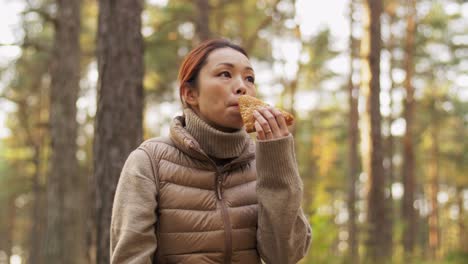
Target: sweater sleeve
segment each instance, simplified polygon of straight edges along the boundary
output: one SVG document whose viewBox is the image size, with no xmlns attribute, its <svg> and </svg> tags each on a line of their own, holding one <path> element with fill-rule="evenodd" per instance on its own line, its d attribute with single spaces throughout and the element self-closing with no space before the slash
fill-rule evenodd
<svg viewBox="0 0 468 264">
<path fill-rule="evenodd" d="M 156 197 L 157 188 L 152 165 L 149 155 L 143 149 L 137 149 L 130 154 L 122 170 L 114 199 L 112 214 L 110 233 L 110 247 L 111 263 L 115 264 L 119 263 L 148 264 L 152 263 L 157 244 L 155 232 L 157 202 Z"/>
<path fill-rule="evenodd" d="M 261 258 L 268 264 L 273 264 L 278 263 L 285 264 L 296 263 L 307 254 L 311 239 L 311 228 L 305 216 L 301 207 L 303 188 L 295 157 L 293 136 L 289 135 L 288 137 L 273 140 L 257 141 L 256 145 L 257 189 L 258 207 L 259 205 L 257 237 L 258 249 Z"/>
</svg>

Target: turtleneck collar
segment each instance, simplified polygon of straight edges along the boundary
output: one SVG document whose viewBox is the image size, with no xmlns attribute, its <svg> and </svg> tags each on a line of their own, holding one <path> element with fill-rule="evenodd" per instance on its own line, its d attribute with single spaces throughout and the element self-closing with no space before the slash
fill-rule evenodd
<svg viewBox="0 0 468 264">
<path fill-rule="evenodd" d="M 209 156 L 219 159 L 226 159 L 238 157 L 243 151 L 248 143 L 249 137 L 245 130 L 241 129 L 231 133 L 221 131 L 214 128 L 201 119 L 194 111 L 188 108 L 184 110 L 185 118 L 185 129 L 198 143 L 203 151 Z"/>
</svg>

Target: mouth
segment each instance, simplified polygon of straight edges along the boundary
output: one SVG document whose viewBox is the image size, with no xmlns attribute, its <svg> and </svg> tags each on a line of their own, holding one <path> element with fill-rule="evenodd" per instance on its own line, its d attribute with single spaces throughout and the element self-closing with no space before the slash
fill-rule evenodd
<svg viewBox="0 0 468 264">
<path fill-rule="evenodd" d="M 240 110 L 239 111 L 239 107 L 238 103 L 231 103 L 233 104 L 229 104 L 228 107 L 230 109 L 236 111 L 234 112 L 239 112 Z"/>
</svg>

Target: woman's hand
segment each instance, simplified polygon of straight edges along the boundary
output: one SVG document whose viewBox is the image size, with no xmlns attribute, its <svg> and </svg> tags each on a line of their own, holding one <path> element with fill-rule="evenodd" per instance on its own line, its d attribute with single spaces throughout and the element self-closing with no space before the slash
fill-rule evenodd
<svg viewBox="0 0 468 264">
<path fill-rule="evenodd" d="M 257 139 L 261 140 L 265 140 L 276 139 L 288 136 L 290 133 L 287 126 L 286 121 L 284 117 L 278 109 L 269 106 L 267 107 L 263 107 L 259 109 L 254 111 L 254 117 L 256 120 L 254 125 L 257 133 Z"/>
</svg>

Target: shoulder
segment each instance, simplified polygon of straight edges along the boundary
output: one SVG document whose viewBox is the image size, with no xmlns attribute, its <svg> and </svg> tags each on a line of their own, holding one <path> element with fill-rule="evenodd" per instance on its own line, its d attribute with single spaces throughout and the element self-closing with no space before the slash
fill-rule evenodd
<svg viewBox="0 0 468 264">
<path fill-rule="evenodd" d="M 137 150 L 141 150 L 147 153 L 152 160 L 157 160 L 170 158 L 172 156 L 181 154 L 179 150 L 169 137 L 154 137 L 156 138 L 151 138 L 141 143 Z"/>
<path fill-rule="evenodd" d="M 146 152 L 152 156 L 157 153 L 163 151 L 165 151 L 176 148 L 172 141 L 169 137 L 155 137 L 146 140 L 140 144 L 137 150 L 142 150 Z"/>
<path fill-rule="evenodd" d="M 149 148 L 164 147 L 174 147 L 174 145 L 172 141 L 169 137 L 155 137 L 146 140 L 140 144 L 139 148 L 146 148 L 151 149 Z"/>
</svg>

